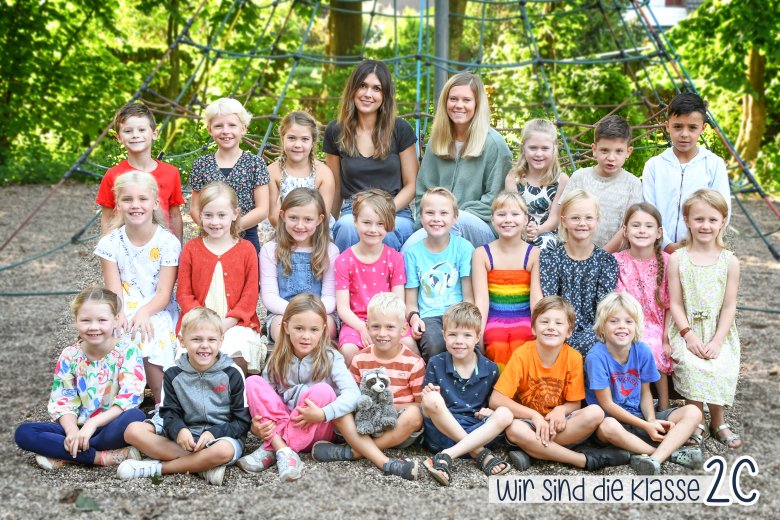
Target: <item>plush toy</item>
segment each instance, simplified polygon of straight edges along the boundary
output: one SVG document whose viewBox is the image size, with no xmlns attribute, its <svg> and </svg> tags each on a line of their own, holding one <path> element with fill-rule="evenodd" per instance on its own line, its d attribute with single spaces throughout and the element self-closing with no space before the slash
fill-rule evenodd
<svg viewBox="0 0 780 520">
<path fill-rule="evenodd" d="M 393 429 L 396 424 L 398 414 L 393 404 L 393 397 L 390 387 L 390 379 L 384 367 L 363 372 L 360 386 L 361 396 L 358 402 L 357 411 L 355 415 L 356 429 L 359 434 L 368 435 L 378 437 L 386 430 Z"/>
</svg>

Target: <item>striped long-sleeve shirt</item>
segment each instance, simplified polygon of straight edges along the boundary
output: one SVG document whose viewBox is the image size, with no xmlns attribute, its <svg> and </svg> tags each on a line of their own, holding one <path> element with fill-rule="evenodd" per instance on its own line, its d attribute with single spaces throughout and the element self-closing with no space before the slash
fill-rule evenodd
<svg viewBox="0 0 780 520">
<path fill-rule="evenodd" d="M 389 360 L 376 358 L 372 347 L 363 350 L 354 356 L 349 369 L 355 380 L 359 384 L 364 371 L 384 367 L 391 381 L 391 388 L 394 398 L 394 405 L 420 402 L 425 374 L 425 365 L 421 357 L 415 354 L 407 346 L 403 346 L 398 355 Z"/>
</svg>

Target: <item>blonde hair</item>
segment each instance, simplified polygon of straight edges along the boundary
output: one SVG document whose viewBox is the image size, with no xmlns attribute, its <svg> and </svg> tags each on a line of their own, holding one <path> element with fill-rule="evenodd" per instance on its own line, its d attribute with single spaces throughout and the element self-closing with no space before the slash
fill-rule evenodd
<svg viewBox="0 0 780 520">
<path fill-rule="evenodd" d="M 321 300 L 316 296 L 310 293 L 302 293 L 290 299 L 282 318 L 283 324 L 289 323 L 293 316 L 307 312 L 314 312 L 321 318 L 323 329 L 317 344 L 311 352 L 312 359 L 311 372 L 311 383 L 322 381 L 332 373 L 333 357 L 329 352 L 330 344 L 327 328 L 327 315 Z M 270 383 L 285 387 L 288 385 L 286 374 L 295 353 L 289 335 L 283 326 L 279 338 L 268 360 L 265 370 Z"/>
<path fill-rule="evenodd" d="M 154 201 L 158 201 L 158 185 L 156 180 L 151 174 L 137 170 L 132 170 L 117 177 L 114 183 L 113 190 L 118 206 L 119 200 L 124 189 L 131 185 L 137 185 L 145 188 L 150 191 L 151 197 Z M 158 204 L 152 213 L 152 222 L 165 228 L 163 214 Z M 111 223 L 112 230 L 120 227 L 125 224 L 123 215 L 118 210 L 115 216 Z"/>
<path fill-rule="evenodd" d="M 477 306 L 468 302 L 460 302 L 449 307 L 442 317 L 442 323 L 444 332 L 451 328 L 464 328 L 475 331 L 479 335 L 481 334 L 482 318 L 481 312 Z"/>
<path fill-rule="evenodd" d="M 553 122 L 543 119 L 531 119 L 524 125 L 521 136 L 521 149 L 517 160 L 508 174 L 512 176 L 517 184 L 526 184 L 526 178 L 529 168 L 527 158 L 525 157 L 524 148 L 526 143 L 532 136 L 532 134 L 541 134 L 549 138 L 553 144 L 552 155 L 553 159 L 547 169 L 542 175 L 540 182 L 541 186 L 547 186 L 553 184 L 559 180 L 562 170 L 559 159 L 558 137 L 557 128 Z"/>
<path fill-rule="evenodd" d="M 113 316 L 117 316 L 121 309 L 122 304 L 118 295 L 112 291 L 106 288 L 98 286 L 90 286 L 82 290 L 72 301 L 70 305 L 73 315 L 77 316 L 84 304 L 89 303 L 103 304 L 108 305 Z"/>
<path fill-rule="evenodd" d="M 238 201 L 237 196 L 233 188 L 221 181 L 216 181 L 208 184 L 200 191 L 199 210 L 201 214 L 206 206 L 212 202 L 223 197 L 227 199 L 232 210 L 239 210 L 239 217 L 231 222 L 230 231 L 231 237 L 235 240 L 239 240 L 239 227 L 240 209 L 238 205 Z M 202 237 L 208 236 L 205 230 L 201 225 L 199 236 Z"/>
<path fill-rule="evenodd" d="M 210 127 L 212 121 L 216 116 L 236 115 L 240 121 L 245 127 L 248 126 L 251 120 L 251 115 L 238 100 L 231 98 L 220 98 L 208 105 L 204 112 L 204 116 L 207 126 Z"/>
<path fill-rule="evenodd" d="M 430 188 L 424 193 L 419 202 L 420 214 L 422 214 L 425 204 L 432 196 L 437 195 L 447 199 L 452 205 L 455 218 L 457 218 L 459 211 L 457 199 L 451 191 L 443 187 L 436 186 Z"/>
<path fill-rule="evenodd" d="M 452 88 L 460 86 L 468 86 L 473 93 L 476 105 L 474 115 L 469 125 L 466 138 L 461 151 L 461 158 L 468 159 L 481 156 L 484 150 L 490 125 L 490 110 L 487 95 L 483 84 L 479 76 L 466 72 L 461 72 L 450 78 L 444 86 L 439 97 L 429 140 L 428 147 L 436 155 L 448 159 L 453 159 L 456 155 L 454 134 L 451 122 L 447 113 L 447 101 Z"/>
<path fill-rule="evenodd" d="M 290 235 L 286 228 L 286 222 L 283 215 L 292 208 L 314 204 L 317 214 L 322 217 L 322 221 L 318 224 L 312 237 L 312 248 L 311 259 L 312 273 L 317 279 L 322 280 L 330 265 L 328 250 L 330 239 L 329 224 L 323 198 L 319 192 L 309 188 L 296 188 L 289 192 L 282 202 L 280 210 L 280 216 L 276 228 L 276 236 L 277 244 L 275 255 L 277 260 L 283 267 L 283 273 L 287 276 L 292 275 L 292 254 L 297 246 L 295 239 Z"/>
<path fill-rule="evenodd" d="M 206 307 L 194 307 L 183 316 L 180 331 L 181 338 L 185 338 L 189 330 L 199 326 L 205 325 L 214 329 L 222 338 L 222 320 L 216 312 Z"/>
<path fill-rule="evenodd" d="M 589 201 L 593 203 L 596 211 L 597 218 L 600 218 L 600 206 L 597 198 L 590 193 L 582 189 L 578 188 L 572 190 L 565 195 L 561 202 L 560 213 L 561 221 L 559 225 L 558 234 L 560 241 L 564 244 L 568 239 L 568 233 L 564 224 L 563 223 L 563 219 L 571 207 L 575 204 L 581 201 Z"/>
<path fill-rule="evenodd" d="M 356 223 L 364 206 L 371 207 L 377 214 L 384 225 L 387 232 L 393 231 L 395 226 L 395 219 L 396 213 L 394 200 L 386 191 L 376 188 L 373 188 L 356 193 L 353 197 L 353 217 Z"/>
<path fill-rule="evenodd" d="M 284 136 L 294 124 L 302 127 L 307 128 L 311 131 L 312 141 L 312 145 L 309 156 L 310 165 L 315 165 L 316 155 L 316 146 L 319 136 L 319 128 L 317 122 L 312 115 L 304 111 L 294 111 L 285 116 L 282 120 L 279 127 L 279 135 L 282 142 L 280 146 L 281 152 L 280 160 L 284 163 L 286 159 L 286 154 L 284 148 Z"/>
<path fill-rule="evenodd" d="M 619 311 L 624 310 L 634 321 L 636 325 L 634 338 L 632 339 L 632 343 L 639 342 L 643 334 L 643 311 L 641 305 L 631 294 L 622 292 L 612 292 L 605 296 L 597 305 L 596 314 L 593 329 L 597 338 L 602 342 L 606 342 L 605 336 L 607 321 Z"/>
<path fill-rule="evenodd" d="M 368 320 L 373 316 L 395 317 L 405 323 L 406 319 L 406 308 L 404 300 L 391 292 L 381 292 L 374 295 L 370 300 L 367 309 Z"/>
<path fill-rule="evenodd" d="M 360 155 L 357 143 L 357 135 L 358 113 L 355 106 L 354 96 L 368 75 L 375 74 L 380 83 L 382 91 L 382 102 L 377 113 L 376 123 L 372 132 L 372 141 L 374 148 L 373 158 L 383 160 L 389 155 L 394 133 L 396 116 L 396 97 L 391 72 L 385 63 L 377 60 L 364 60 L 354 68 L 343 90 L 340 102 L 340 110 L 338 121 L 340 128 L 340 135 L 337 142 L 339 148 L 352 158 Z"/>
<path fill-rule="evenodd" d="M 663 259 L 663 234 L 654 241 L 654 250 L 657 266 L 655 300 L 660 307 L 665 307 L 661 294 L 661 291 L 664 280 L 665 269 Z M 624 217 L 623 226 L 624 233 L 627 234 L 628 224 L 635 213 L 642 212 L 649 214 L 656 222 L 659 230 L 662 230 L 662 216 L 655 206 L 647 202 L 635 203 L 627 209 Z M 630 244 L 626 236 L 623 237 L 622 247 L 630 248 Z"/>
<path fill-rule="evenodd" d="M 722 195 L 718 191 L 710 189 L 699 189 L 692 194 L 683 204 L 682 209 L 683 214 L 687 226 L 687 221 L 691 209 L 694 204 L 698 202 L 704 203 L 717 211 L 722 215 L 724 222 L 716 238 L 717 245 L 722 248 L 725 247 L 725 242 L 723 237 L 725 232 L 725 224 L 728 217 L 728 206 L 727 202 Z M 685 240 L 685 244 L 689 244 L 691 240 L 690 226 L 688 226 L 688 236 Z"/>
<path fill-rule="evenodd" d="M 534 327 L 538 318 L 543 314 L 551 310 L 558 310 L 563 311 L 567 319 L 570 331 L 574 329 L 576 322 L 576 314 L 572 305 L 564 297 L 552 295 L 554 296 L 547 296 L 539 300 L 533 308 L 531 317 L 532 327 Z"/>
</svg>

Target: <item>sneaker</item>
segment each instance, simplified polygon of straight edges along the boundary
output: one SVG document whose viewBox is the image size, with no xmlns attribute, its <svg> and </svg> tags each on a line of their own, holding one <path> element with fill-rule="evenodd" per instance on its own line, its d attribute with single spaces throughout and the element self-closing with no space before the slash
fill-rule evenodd
<svg viewBox="0 0 780 520">
<path fill-rule="evenodd" d="M 410 481 L 417 480 L 418 478 L 418 472 L 419 468 L 417 460 L 409 459 L 391 459 L 383 466 L 383 471 L 384 475 L 395 475 Z"/>
<path fill-rule="evenodd" d="M 142 460 L 142 456 L 140 452 L 137 448 L 131 446 L 129 447 L 120 449 L 99 451 L 99 465 L 104 466 L 116 466 L 126 460 L 134 460 L 138 461 Z"/>
<path fill-rule="evenodd" d="M 514 468 L 520 471 L 524 471 L 530 468 L 533 463 L 533 459 L 525 452 L 521 450 L 513 450 L 509 452 L 509 457 L 510 461 Z"/>
<path fill-rule="evenodd" d="M 670 461 L 674 463 L 693 470 L 701 470 L 703 467 L 703 455 L 701 449 L 697 447 L 690 446 L 679 448 L 671 454 Z"/>
<path fill-rule="evenodd" d="M 625 450 L 614 448 L 587 448 L 580 451 L 586 456 L 586 465 L 585 469 L 589 471 L 596 471 L 606 467 L 624 465 L 629 463 L 631 456 L 629 452 Z"/>
<path fill-rule="evenodd" d="M 311 455 L 314 460 L 320 462 L 350 461 L 355 460 L 351 447 L 346 444 L 336 444 L 326 441 L 318 441 L 313 445 Z"/>
<path fill-rule="evenodd" d="M 137 478 L 147 478 L 161 475 L 161 462 L 157 460 L 134 460 L 128 459 L 119 464 L 117 471 L 117 477 L 122 480 L 129 480 Z"/>
<path fill-rule="evenodd" d="M 641 455 L 633 455 L 630 459 L 630 467 L 639 475 L 659 475 L 661 472 L 661 465 L 659 461 L 653 457 L 648 455 L 643 454 Z"/>
<path fill-rule="evenodd" d="M 226 469 L 226 465 L 221 465 L 199 473 L 199 475 L 206 480 L 209 484 L 217 486 L 222 486 Z"/>
<path fill-rule="evenodd" d="M 35 458 L 37 464 L 43 469 L 49 471 L 53 471 L 61 468 L 65 466 L 68 462 L 64 460 L 52 458 L 41 455 L 36 455 Z"/>
<path fill-rule="evenodd" d="M 267 469 L 271 466 L 276 463 L 276 460 L 274 452 L 266 450 L 261 447 L 260 448 L 248 455 L 241 457 L 237 462 L 239 468 L 248 473 L 258 473 Z"/>
<path fill-rule="evenodd" d="M 279 472 L 279 478 L 283 481 L 293 481 L 299 479 L 301 476 L 304 465 L 297 453 L 288 448 L 276 451 L 276 460 Z"/>
</svg>

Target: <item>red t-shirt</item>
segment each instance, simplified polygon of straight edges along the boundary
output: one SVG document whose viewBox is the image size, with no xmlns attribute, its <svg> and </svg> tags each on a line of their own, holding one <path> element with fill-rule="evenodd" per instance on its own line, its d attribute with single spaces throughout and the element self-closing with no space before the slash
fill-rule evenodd
<svg viewBox="0 0 780 520">
<path fill-rule="evenodd" d="M 169 220 L 169 208 L 185 204 L 181 187 L 181 181 L 178 169 L 172 165 L 156 160 L 157 166 L 151 173 L 158 183 L 158 197 L 161 209 L 167 221 Z M 115 208 L 116 204 L 113 188 L 117 177 L 129 171 L 135 170 L 126 159 L 108 170 L 101 181 L 95 203 L 107 208 Z"/>
</svg>

